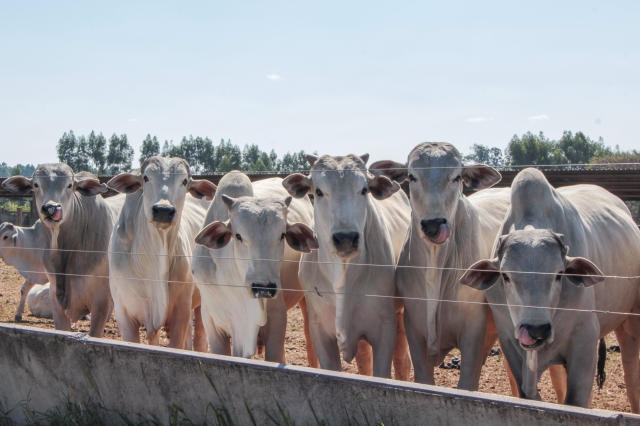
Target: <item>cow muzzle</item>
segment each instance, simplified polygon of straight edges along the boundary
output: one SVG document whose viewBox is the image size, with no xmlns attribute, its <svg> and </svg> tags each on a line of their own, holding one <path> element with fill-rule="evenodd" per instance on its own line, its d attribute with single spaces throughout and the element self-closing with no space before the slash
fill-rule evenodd
<svg viewBox="0 0 640 426">
<path fill-rule="evenodd" d="M 176 208 L 170 205 L 154 205 L 152 208 L 152 220 L 158 224 L 162 224 L 164 225 L 172 223 L 176 215 Z"/>
<path fill-rule="evenodd" d="M 346 258 L 350 257 L 356 253 L 359 247 L 359 232 L 337 232 L 332 235 L 332 241 L 337 253 L 341 257 Z"/>
<path fill-rule="evenodd" d="M 254 298 L 265 298 L 270 299 L 275 297 L 277 293 L 277 284 L 270 282 L 268 283 L 251 283 L 251 291 Z"/>
<path fill-rule="evenodd" d="M 442 244 L 447 241 L 450 235 L 451 231 L 446 218 L 437 218 L 435 219 L 430 219 L 428 220 L 424 219 L 420 221 L 421 229 L 425 237 L 429 240 L 435 244 Z"/>
<path fill-rule="evenodd" d="M 63 220 L 63 212 L 61 204 L 52 202 L 49 202 L 42 205 L 41 210 L 43 216 L 46 221 L 48 221 L 57 223 Z"/>
<path fill-rule="evenodd" d="M 547 323 L 539 325 L 522 324 L 519 328 L 517 338 L 519 343 L 524 349 L 529 350 L 537 348 L 547 341 L 549 341 L 552 333 L 552 329 L 551 324 Z"/>
</svg>

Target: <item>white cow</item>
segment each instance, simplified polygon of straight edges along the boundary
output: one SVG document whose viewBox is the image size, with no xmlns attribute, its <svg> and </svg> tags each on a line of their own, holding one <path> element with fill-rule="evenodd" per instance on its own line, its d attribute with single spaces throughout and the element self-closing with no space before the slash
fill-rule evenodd
<svg viewBox="0 0 640 426">
<path fill-rule="evenodd" d="M 492 259 L 480 261 L 471 266 L 461 279 L 462 283 L 484 291 L 493 311 L 502 347 L 518 384 L 521 396 L 538 399 L 537 382 L 540 375 L 550 364 L 563 364 L 567 372 L 567 391 L 565 403 L 582 406 L 589 404 L 596 364 L 596 349 L 599 338 L 614 329 L 620 345 L 627 391 L 633 412 L 638 412 L 640 396 L 640 319 L 636 316 L 613 314 L 594 314 L 593 310 L 640 313 L 640 233 L 627 208 L 621 200 L 602 188 L 594 185 L 577 185 L 554 189 L 539 170 L 529 168 L 520 172 L 512 182 L 511 207 L 505 219 Z M 605 282 L 593 286 L 603 279 L 600 268 L 605 274 L 632 278 L 607 278 Z"/>
<path fill-rule="evenodd" d="M 402 312 L 395 299 L 394 265 L 409 225 L 409 202 L 397 183 L 384 176 L 374 176 L 366 171 L 367 154 L 360 156 L 309 156 L 311 168 L 309 177 L 298 173 L 288 176 L 283 183 L 288 192 L 299 199 L 313 193 L 315 229 L 319 244 L 319 250 L 303 255 L 299 274 L 309 309 L 311 337 L 322 367 L 326 369 L 340 370 L 340 350 L 348 363 L 356 356 L 361 339 L 369 343 L 373 351 L 373 375 L 390 378 L 394 347 L 398 347 L 396 370 L 396 376 L 406 378 L 409 366 L 406 345 L 395 345 L 398 333 L 396 316 Z"/>
<path fill-rule="evenodd" d="M 297 276 L 300 252 L 308 252 L 317 246 L 311 227 L 313 210 L 308 198 L 293 201 L 282 185 L 282 179 L 274 178 L 257 181 L 252 184 L 246 174 L 233 170 L 220 180 L 217 192 L 208 212 L 204 228 L 196 238 L 197 244 L 192 267 L 194 276 L 202 297 L 202 315 L 211 352 L 251 358 L 256 352 L 258 336 L 265 345 L 265 360 L 285 363 L 284 342 L 288 309 L 304 299 Z"/>
<path fill-rule="evenodd" d="M 70 330 L 72 323 L 91 313 L 90 336 L 101 337 L 104 333 L 104 327 L 111 313 L 113 303 L 109 291 L 107 249 L 109 237 L 115 220 L 124 200 L 120 195 L 106 199 L 96 195 L 108 191 L 107 185 L 100 183 L 97 177 L 87 172 L 75 173 L 67 164 L 39 164 L 31 178 L 16 176 L 6 179 L 3 183 L 4 188 L 22 195 L 34 194 L 38 212 L 49 242 L 43 260 L 52 289 L 51 293 L 54 323 L 57 329 Z"/>
<path fill-rule="evenodd" d="M 6 264 L 15 267 L 20 274 L 25 278 L 21 288 L 21 298 L 15 314 L 15 321 L 21 321 L 27 295 L 34 285 L 49 283 L 44 263 L 44 250 L 49 247 L 49 242 L 41 221 L 37 220 L 33 226 L 29 227 L 16 226 L 9 222 L 3 222 L 0 226 L 0 255 Z"/>
<path fill-rule="evenodd" d="M 491 167 L 480 164 L 465 166 L 457 149 L 449 143 L 421 143 L 411 151 L 406 164 L 389 161 L 380 161 L 371 165 L 371 169 L 386 174 L 399 182 L 409 181 L 411 208 L 411 229 L 404 243 L 396 273 L 396 282 L 400 295 L 405 298 L 405 326 L 415 372 L 416 381 L 434 385 L 434 369 L 451 349 L 460 348 L 462 359 L 458 388 L 477 391 L 481 368 L 491 347 L 497 338 L 488 307 L 482 304 L 485 300 L 483 293 L 459 284 L 458 280 L 465 269 L 480 257 L 488 255 L 509 203 L 509 189 L 486 189 L 500 181 L 501 175 Z M 467 198 L 463 193 L 463 186 L 481 191 Z"/>
<path fill-rule="evenodd" d="M 110 284 L 115 306 L 115 317 L 124 340 L 138 342 L 140 325 L 146 328 L 148 343 L 159 345 L 159 333 L 162 327 L 166 329 L 171 347 L 180 348 L 190 347 L 192 305 L 195 287 L 192 282 L 190 261 L 195 244 L 194 238 L 200 228 L 206 212 L 200 201 L 193 198 L 213 198 L 216 186 L 209 181 L 192 179 L 188 163 L 183 159 L 154 156 L 144 161 L 139 173 L 122 173 L 112 178 L 107 184 L 115 190 L 127 194 L 126 200 L 112 234 L 109 246 Z"/>
<path fill-rule="evenodd" d="M 26 303 L 32 315 L 39 318 L 52 318 L 53 313 L 52 308 L 49 283 L 44 284 L 33 284 L 26 294 Z"/>
</svg>

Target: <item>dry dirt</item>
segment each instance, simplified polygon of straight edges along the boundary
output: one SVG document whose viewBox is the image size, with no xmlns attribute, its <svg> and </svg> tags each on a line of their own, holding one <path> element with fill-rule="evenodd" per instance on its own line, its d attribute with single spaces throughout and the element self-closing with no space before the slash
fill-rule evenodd
<svg viewBox="0 0 640 426">
<path fill-rule="evenodd" d="M 598 390 L 594 383 L 592 403 L 592 408 L 629 412 L 630 408 L 626 395 L 620 358 L 620 354 L 609 352 L 606 365 L 607 380 L 602 390 Z M 13 267 L 7 266 L 0 258 L 0 321 L 8 323 L 14 323 L 15 310 L 19 300 L 22 278 Z M 300 308 L 296 307 L 290 311 L 288 323 L 286 346 L 287 362 L 294 365 L 307 366 L 301 313 Z M 482 372 L 479 391 L 504 395 L 510 395 L 510 389 L 504 368 L 502 355 L 488 357 Z M 454 387 L 458 380 L 460 370 L 452 369 L 436 369 L 436 382 L 438 386 Z M 23 317 L 22 325 L 54 329 L 52 320 L 37 318 L 31 315 L 27 308 Z M 555 402 L 555 397 L 547 372 L 542 378 L 539 385 L 541 395 L 544 401 Z M 105 338 L 120 339 L 117 327 L 113 318 L 107 325 Z M 74 331 L 87 333 L 89 328 L 89 321 L 80 321 L 73 325 Z M 349 364 L 343 363 L 343 370 L 352 373 L 356 372 L 355 364 Z M 616 344 L 615 339 L 611 335 L 606 339 L 608 347 Z M 449 361 L 456 353 L 452 353 L 445 362 Z"/>
</svg>

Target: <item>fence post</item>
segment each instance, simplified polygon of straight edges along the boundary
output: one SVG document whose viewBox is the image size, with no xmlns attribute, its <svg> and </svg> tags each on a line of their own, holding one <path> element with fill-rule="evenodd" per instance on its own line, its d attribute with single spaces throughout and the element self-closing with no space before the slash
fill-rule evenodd
<svg viewBox="0 0 640 426">
<path fill-rule="evenodd" d="M 18 226 L 22 226 L 23 216 L 23 211 L 22 207 L 17 207 L 16 214 L 16 223 Z"/>
</svg>

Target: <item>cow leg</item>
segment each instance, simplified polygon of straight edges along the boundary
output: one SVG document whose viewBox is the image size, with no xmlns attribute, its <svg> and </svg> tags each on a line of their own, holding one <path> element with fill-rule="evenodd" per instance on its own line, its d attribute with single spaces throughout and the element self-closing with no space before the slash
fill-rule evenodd
<svg viewBox="0 0 640 426">
<path fill-rule="evenodd" d="M 286 308 L 283 295 L 279 297 L 268 301 L 268 317 L 266 325 L 260 328 L 260 332 L 265 343 L 265 360 L 280 363 L 286 363 L 284 345 L 287 320 Z"/>
<path fill-rule="evenodd" d="M 207 343 L 206 334 L 203 323 L 201 310 L 201 306 L 197 306 L 197 307 L 193 309 L 193 350 L 200 352 L 207 352 L 208 343 Z"/>
<path fill-rule="evenodd" d="M 103 337 L 106 324 L 111 314 L 113 307 L 113 302 L 110 295 L 107 292 L 100 297 L 96 297 L 92 304 L 90 314 L 91 312 L 91 318 L 89 335 L 93 337 Z"/>
<path fill-rule="evenodd" d="M 414 369 L 415 382 L 433 385 L 435 384 L 434 376 L 433 365 L 429 365 L 427 351 L 426 339 L 419 333 L 414 330 L 408 320 L 406 310 L 405 313 L 405 329 L 410 352 L 411 359 Z"/>
<path fill-rule="evenodd" d="M 371 376 L 373 373 L 373 353 L 371 345 L 366 341 L 362 339 L 358 341 L 358 346 L 356 356 L 356 361 L 358 372 L 358 374 Z"/>
<path fill-rule="evenodd" d="M 595 339 L 590 339 L 592 344 L 579 350 L 574 349 L 566 360 L 567 380 L 567 390 L 566 397 L 564 401 L 565 404 L 583 407 L 588 407 L 590 400 L 596 370 L 597 356 L 597 347 L 598 339 L 596 334 Z"/>
<path fill-rule="evenodd" d="M 303 296 L 299 302 L 299 304 L 303 318 L 304 326 L 305 341 L 307 356 L 307 361 L 309 366 L 314 368 L 318 368 L 319 364 L 318 357 L 312 342 L 309 326 L 309 315 L 306 300 Z"/>
<path fill-rule="evenodd" d="M 341 363 L 340 354 L 335 333 L 335 328 L 333 322 L 326 324 L 329 328 L 327 331 L 323 323 L 323 317 L 316 312 L 312 304 L 308 304 L 309 310 L 309 329 L 311 337 L 321 368 L 330 370 L 341 371 Z M 325 316 L 327 319 L 332 317 Z"/>
<path fill-rule="evenodd" d="M 628 399 L 633 413 L 640 413 L 640 362 L 639 358 L 640 348 L 640 320 L 637 318 L 629 318 L 620 326 L 615 331 L 620 346 L 623 370 Z"/>
<path fill-rule="evenodd" d="M 473 391 L 477 390 L 482 366 L 496 338 L 496 334 L 487 335 L 487 320 L 488 308 L 475 305 L 466 311 L 460 310 L 460 314 L 469 319 L 465 324 L 459 343 L 462 361 L 458 388 Z"/>
<path fill-rule="evenodd" d="M 212 317 L 207 314 L 206 310 L 202 310 L 202 320 L 206 333 L 209 349 L 211 353 L 230 356 L 231 354 L 231 342 L 229 336 L 227 335 L 221 330 L 216 327 Z"/>
<path fill-rule="evenodd" d="M 33 287 L 35 283 L 25 279 L 21 287 L 20 293 L 21 295 L 19 303 L 14 318 L 18 322 L 22 321 L 22 316 L 24 312 L 26 298 L 29 292 Z"/>
<path fill-rule="evenodd" d="M 393 359 L 394 379 L 408 381 L 410 377 L 411 361 L 409 354 L 409 350 L 404 321 L 404 306 L 400 303 L 396 303 L 396 335 Z"/>
<path fill-rule="evenodd" d="M 556 394 L 556 398 L 558 403 L 564 403 L 567 393 L 567 371 L 565 365 L 551 365 L 549 368 L 550 378 L 554 389 Z"/>
<path fill-rule="evenodd" d="M 373 375 L 377 377 L 391 378 L 391 366 L 393 359 L 394 346 L 396 339 L 396 321 L 395 310 L 394 313 L 386 318 L 382 318 L 379 327 L 380 333 L 373 338 L 370 342 L 373 348 Z"/>
<path fill-rule="evenodd" d="M 117 325 L 123 340 L 129 342 L 140 343 L 140 323 L 136 319 L 132 317 L 128 317 L 122 309 L 115 305 L 114 311 Z"/>
<path fill-rule="evenodd" d="M 58 330 L 71 331 L 71 321 L 58 301 L 56 295 L 55 275 L 51 273 L 50 280 L 50 292 L 52 311 L 52 315 L 54 320 L 55 328 Z"/>
<path fill-rule="evenodd" d="M 183 349 L 187 349 L 187 337 L 190 336 L 191 314 L 190 301 L 191 297 L 189 295 L 189 299 L 188 303 L 177 303 L 167 319 L 166 324 L 167 333 L 169 334 L 169 347 L 174 348 Z"/>
</svg>

